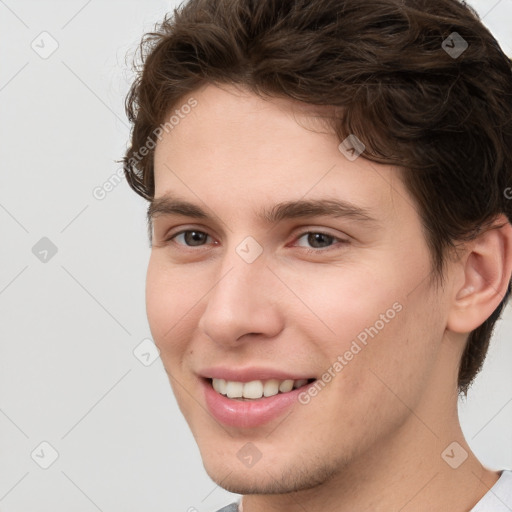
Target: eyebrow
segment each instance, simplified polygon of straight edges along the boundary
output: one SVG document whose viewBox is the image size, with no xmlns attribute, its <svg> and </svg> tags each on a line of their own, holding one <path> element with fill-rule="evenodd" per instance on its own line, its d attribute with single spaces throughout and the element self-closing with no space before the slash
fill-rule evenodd
<svg viewBox="0 0 512 512">
<path fill-rule="evenodd" d="M 380 225 L 379 221 L 371 215 L 369 209 L 354 204 L 349 201 L 331 198 L 324 199 L 296 200 L 287 201 L 275 204 L 269 209 L 260 210 L 258 216 L 264 223 L 274 224 L 286 219 L 322 216 L 329 216 L 337 218 L 343 217 L 369 224 Z M 208 219 L 212 216 L 199 206 L 168 194 L 152 201 L 149 206 L 147 212 L 148 227 L 151 226 L 152 220 L 161 215 L 180 215 L 200 219 Z"/>
</svg>

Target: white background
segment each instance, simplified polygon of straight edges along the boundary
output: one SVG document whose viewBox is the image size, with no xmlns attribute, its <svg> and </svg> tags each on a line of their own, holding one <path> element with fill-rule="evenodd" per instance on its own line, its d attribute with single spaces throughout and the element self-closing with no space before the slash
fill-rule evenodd
<svg viewBox="0 0 512 512">
<path fill-rule="evenodd" d="M 124 111 L 124 100 L 132 77 L 129 63 L 143 33 L 148 31 L 175 3 L 161 0 L 139 1 L 39 1 L 7 0 L 0 2 L 0 305 L 0 508 L 2 512 L 93 512 L 186 511 L 193 507 L 200 512 L 212 511 L 236 498 L 216 486 L 205 474 L 195 443 L 177 407 L 159 359 L 146 368 L 132 352 L 150 334 L 145 314 L 144 283 L 149 250 L 145 227 L 145 203 L 123 181 L 99 201 L 91 192 L 118 172 L 130 130 Z M 461 410 L 464 431 L 471 446 L 486 464 L 494 468 L 512 467 L 512 317 L 510 305 L 499 323 L 485 368 Z M 472 2 L 507 53 L 512 57 L 512 0 Z M 32 247 L 45 236 L 57 247 L 57 253 L 44 264 L 33 254 Z M 47 60 L 40 57 L 31 47 L 32 41 L 51 49 L 51 39 L 39 35 L 46 30 L 59 46 Z M 59 457 L 48 469 L 42 469 L 30 455 L 41 463 L 51 455 L 50 448 L 39 446 L 44 440 L 54 447 Z"/>
</svg>

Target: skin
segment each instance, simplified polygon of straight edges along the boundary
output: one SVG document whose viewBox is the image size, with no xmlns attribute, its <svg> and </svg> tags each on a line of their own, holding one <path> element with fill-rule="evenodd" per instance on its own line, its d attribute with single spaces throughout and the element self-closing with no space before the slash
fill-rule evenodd
<svg viewBox="0 0 512 512">
<path fill-rule="evenodd" d="M 457 370 L 467 334 L 485 320 L 500 303 L 511 275 L 511 224 L 487 231 L 449 260 L 444 286 L 437 288 L 432 280 L 431 264 L 418 213 L 397 168 L 375 164 L 361 157 L 351 162 L 338 150 L 339 141 L 315 120 L 309 107 L 284 99 L 264 99 L 239 88 L 209 85 L 193 92 L 199 105 L 158 142 L 155 152 L 155 199 L 170 193 L 206 209 L 210 218 L 198 219 L 180 215 L 156 215 L 153 219 L 153 244 L 147 275 L 146 301 L 149 325 L 180 407 L 199 446 L 206 471 L 222 487 L 243 495 L 243 512 L 283 511 L 469 511 L 497 480 L 499 474 L 484 467 L 471 452 L 461 432 L 457 412 Z M 364 328 L 371 326 L 396 302 L 403 307 L 307 405 L 296 403 L 288 413 L 261 427 L 247 429 L 222 426 L 207 411 L 197 372 L 207 366 L 264 366 L 321 378 Z M 330 198 L 335 196 L 367 209 L 378 222 L 370 225 L 348 218 L 308 217 L 265 224 L 256 213 L 281 201 Z M 253 263 L 247 264 L 235 248 L 249 235 L 265 250 Z M 469 456 L 456 470 L 447 464 L 440 453 L 456 440 Z M 250 468 L 241 463 L 236 453 L 249 441 L 261 452 L 261 459 Z M 204 233 L 201 244 L 190 246 L 190 237 L 173 236 L 186 229 Z M 307 233 L 327 233 L 318 247 L 310 244 Z"/>
</svg>

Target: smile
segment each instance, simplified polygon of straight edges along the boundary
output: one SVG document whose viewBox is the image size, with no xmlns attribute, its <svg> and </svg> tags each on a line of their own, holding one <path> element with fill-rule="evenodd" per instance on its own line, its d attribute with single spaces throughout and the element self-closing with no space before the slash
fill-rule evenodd
<svg viewBox="0 0 512 512">
<path fill-rule="evenodd" d="M 261 380 L 254 379 L 244 382 L 237 380 L 229 380 L 216 377 L 204 377 L 200 379 L 203 390 L 206 408 L 212 417 L 221 424 L 232 427 L 245 429 L 260 427 L 272 421 L 276 420 L 298 404 L 299 394 L 304 392 L 306 388 L 314 383 L 317 379 L 287 379 L 265 378 Z"/>
<path fill-rule="evenodd" d="M 248 382 L 229 381 L 224 379 L 214 378 L 211 379 L 213 388 L 216 392 L 231 399 L 246 400 L 257 400 L 266 397 L 274 396 L 278 394 L 287 393 L 291 391 L 303 387 L 316 379 L 303 379 L 293 380 L 289 379 L 283 380 L 274 379 L 262 380 L 255 380 Z"/>
</svg>

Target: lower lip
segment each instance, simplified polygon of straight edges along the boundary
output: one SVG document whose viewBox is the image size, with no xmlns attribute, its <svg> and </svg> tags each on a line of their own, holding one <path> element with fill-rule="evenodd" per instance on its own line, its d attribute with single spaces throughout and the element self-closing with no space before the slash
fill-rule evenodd
<svg viewBox="0 0 512 512">
<path fill-rule="evenodd" d="M 281 415 L 288 409 L 298 402 L 298 395 L 308 387 L 306 385 L 286 393 L 282 393 L 269 397 L 264 397 L 260 399 L 243 401 L 229 398 L 216 392 L 213 388 L 210 381 L 202 379 L 202 384 L 204 388 L 205 397 L 207 408 L 214 418 L 224 425 L 241 428 L 249 428 L 258 427 L 267 423 L 277 418 Z"/>
</svg>

